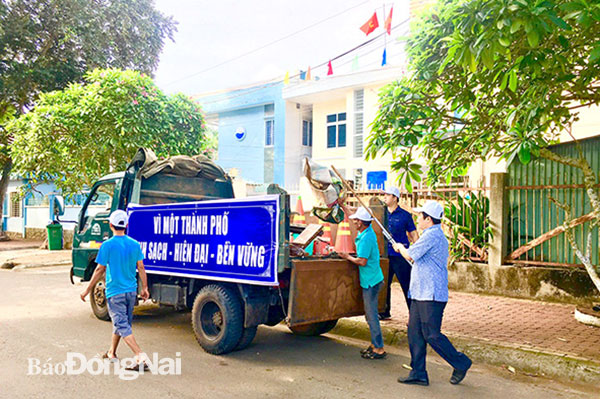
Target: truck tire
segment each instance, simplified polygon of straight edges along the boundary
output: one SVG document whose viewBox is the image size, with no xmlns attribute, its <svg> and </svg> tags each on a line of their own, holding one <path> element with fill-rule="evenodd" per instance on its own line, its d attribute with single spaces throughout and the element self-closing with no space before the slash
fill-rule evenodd
<svg viewBox="0 0 600 399">
<path fill-rule="evenodd" d="M 233 351 L 239 343 L 243 333 L 243 324 L 244 316 L 242 304 L 235 291 L 227 287 L 217 284 L 211 284 L 202 288 L 196 296 L 192 310 L 192 324 L 195 336 L 198 342 L 206 352 L 217 355 L 227 353 Z"/>
<path fill-rule="evenodd" d="M 308 324 L 297 326 L 290 327 L 290 329 L 295 335 L 306 336 L 316 336 L 327 333 L 335 327 L 337 323 L 338 319 Z"/>
<path fill-rule="evenodd" d="M 239 341 L 234 350 L 235 351 L 243 350 L 244 349 L 248 347 L 251 343 L 256 335 L 257 331 L 257 327 L 252 327 L 248 328 L 244 328 L 243 331 L 242 335 Z"/>
<path fill-rule="evenodd" d="M 101 279 L 93 286 L 91 291 L 90 298 L 91 307 L 94 314 L 98 319 L 106 321 L 110 321 L 110 316 L 109 316 L 107 303 L 105 295 L 105 283 L 103 279 Z"/>
</svg>

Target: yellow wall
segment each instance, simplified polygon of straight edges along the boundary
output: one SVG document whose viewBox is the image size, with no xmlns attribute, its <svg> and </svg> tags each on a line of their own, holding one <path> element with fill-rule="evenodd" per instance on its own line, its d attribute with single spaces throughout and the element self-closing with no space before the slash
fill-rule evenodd
<svg viewBox="0 0 600 399">
<path fill-rule="evenodd" d="M 572 135 L 577 139 L 583 139 L 600 135 L 600 107 L 594 106 L 579 109 L 579 121 L 573 124 L 572 129 Z M 477 161 L 471 168 L 469 172 L 469 178 L 471 187 L 478 186 L 483 176 L 485 176 L 487 185 L 489 185 L 489 177 L 491 173 L 498 172 L 505 172 L 507 167 L 506 161 L 494 158 L 485 162 Z M 559 135 L 560 142 L 569 142 L 574 140 L 569 133 L 565 131 Z"/>
<path fill-rule="evenodd" d="M 354 135 L 354 87 L 334 100 L 313 103 L 313 137 L 312 160 L 325 166 L 333 165 L 338 169 L 344 169 L 346 178 L 353 179 L 355 169 L 363 169 L 363 183 L 366 183 L 367 172 L 384 170 L 388 172 L 388 183 L 392 179 L 395 186 L 396 174 L 392 174 L 390 168 L 391 156 L 387 155 L 367 162 L 363 158 L 355 158 L 353 145 Z M 345 112 L 347 116 L 346 125 L 346 148 L 327 148 L 327 124 L 326 115 Z M 369 125 L 375 117 L 378 107 L 378 92 L 381 86 L 370 86 L 364 88 L 364 107 L 363 150 L 366 149 L 367 142 L 370 131 Z"/>
<path fill-rule="evenodd" d="M 347 112 L 347 144 L 351 124 L 349 120 L 350 116 L 346 104 L 346 99 L 338 99 L 333 101 L 313 104 L 313 148 L 312 153 L 313 159 L 337 159 L 345 157 L 348 152 L 348 145 L 343 148 L 327 148 L 327 115 Z"/>
<path fill-rule="evenodd" d="M 592 106 L 578 109 L 580 120 L 572 125 L 572 134 L 578 139 L 582 139 L 600 135 L 600 106 Z M 565 142 L 572 141 L 571 137 L 566 131 L 560 135 L 560 141 Z"/>
</svg>

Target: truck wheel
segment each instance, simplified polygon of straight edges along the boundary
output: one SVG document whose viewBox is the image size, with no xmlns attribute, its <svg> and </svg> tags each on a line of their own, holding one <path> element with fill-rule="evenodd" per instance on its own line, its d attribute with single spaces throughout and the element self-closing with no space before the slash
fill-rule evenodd
<svg viewBox="0 0 600 399">
<path fill-rule="evenodd" d="M 209 353 L 218 355 L 230 352 L 235 349 L 242 336 L 243 330 L 243 320 L 244 316 L 241 302 L 235 291 L 222 285 L 212 284 L 202 288 L 196 297 L 192 311 L 192 323 L 194 332 L 197 340 L 204 350 Z"/>
<path fill-rule="evenodd" d="M 93 286 L 91 292 L 90 297 L 90 301 L 93 313 L 98 319 L 106 321 L 110 320 L 107 303 L 105 295 L 105 290 L 104 281 L 100 280 Z"/>
<path fill-rule="evenodd" d="M 252 327 L 248 328 L 244 328 L 242 335 L 237 345 L 234 350 L 237 351 L 242 350 L 246 348 L 250 345 L 254 338 L 257 332 L 257 327 Z"/>
<path fill-rule="evenodd" d="M 332 320 L 321 322 L 312 323 L 303 325 L 290 327 L 290 329 L 295 335 L 306 336 L 317 336 L 328 332 L 334 328 L 337 323 L 337 319 Z"/>
</svg>

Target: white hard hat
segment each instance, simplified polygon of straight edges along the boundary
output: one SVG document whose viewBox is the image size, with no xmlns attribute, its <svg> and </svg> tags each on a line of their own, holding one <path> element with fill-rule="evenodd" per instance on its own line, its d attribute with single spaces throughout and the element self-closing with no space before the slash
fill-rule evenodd
<svg viewBox="0 0 600 399">
<path fill-rule="evenodd" d="M 372 221 L 373 219 L 370 213 L 363 207 L 359 207 L 355 213 L 348 218 L 352 219 L 358 219 L 362 221 Z"/>
</svg>

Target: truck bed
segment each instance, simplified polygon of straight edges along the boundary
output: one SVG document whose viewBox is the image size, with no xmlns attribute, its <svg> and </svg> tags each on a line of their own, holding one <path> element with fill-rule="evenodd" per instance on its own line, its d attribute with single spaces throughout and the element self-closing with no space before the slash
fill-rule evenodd
<svg viewBox="0 0 600 399">
<path fill-rule="evenodd" d="M 140 193 L 139 203 L 143 205 L 164 204 L 178 202 L 184 202 L 230 198 L 234 197 L 230 182 L 222 180 L 212 180 L 159 173 L 152 176 L 146 179 L 142 179 Z"/>
</svg>

